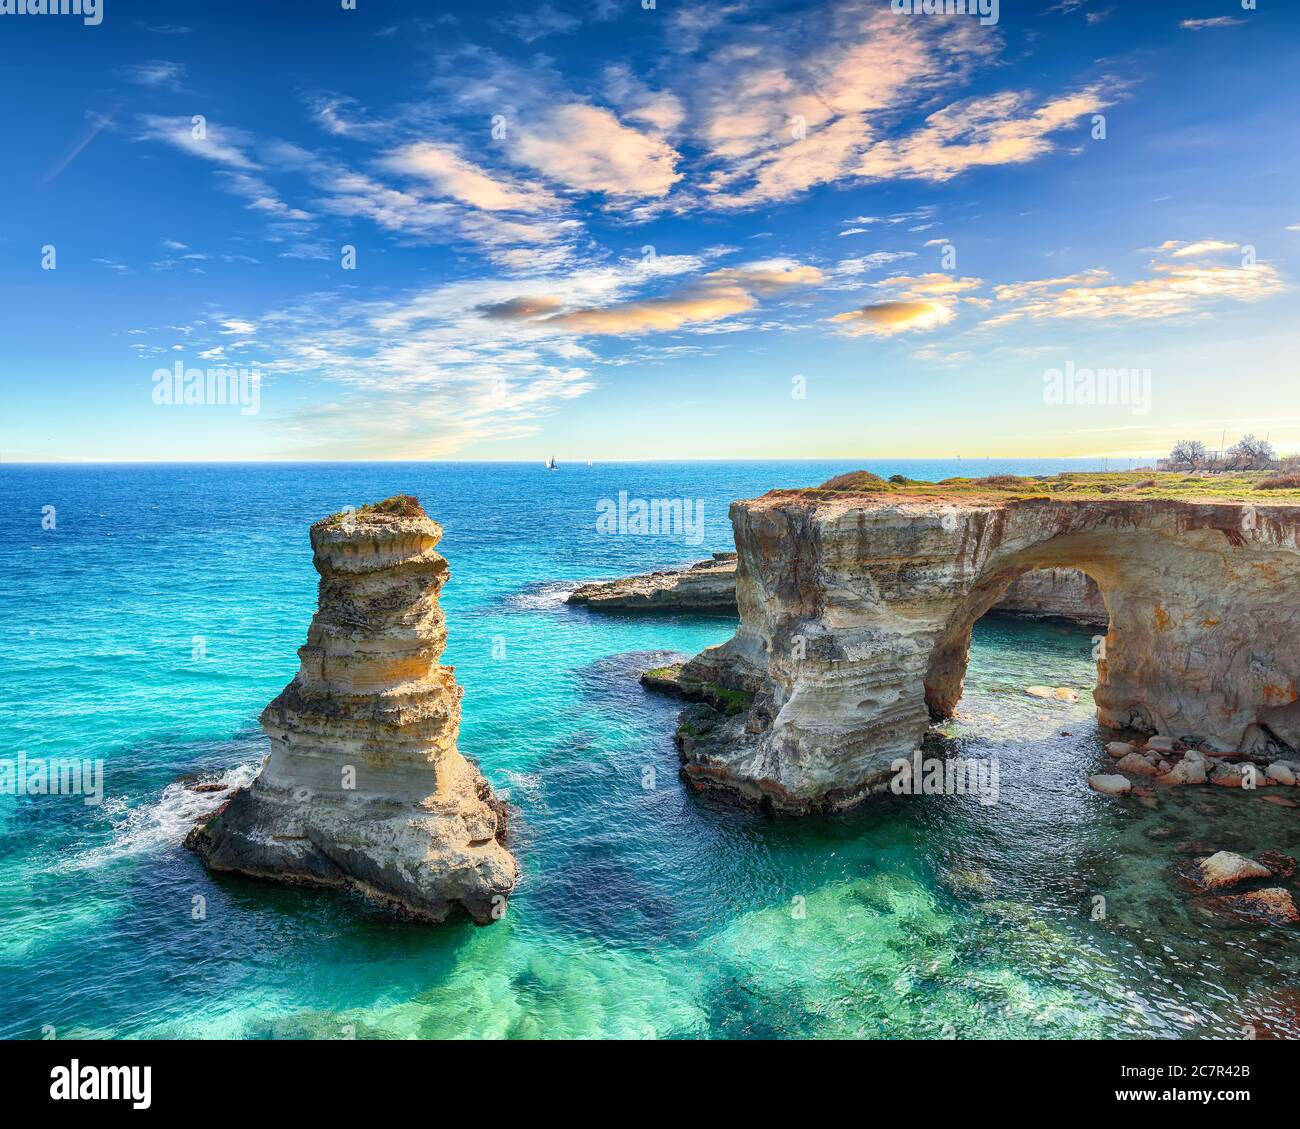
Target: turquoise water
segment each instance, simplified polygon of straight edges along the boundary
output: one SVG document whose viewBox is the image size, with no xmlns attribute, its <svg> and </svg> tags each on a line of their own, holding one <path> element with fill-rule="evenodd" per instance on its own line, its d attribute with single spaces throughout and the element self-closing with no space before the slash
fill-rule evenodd
<svg viewBox="0 0 1300 1129">
<path fill-rule="evenodd" d="M 725 640 L 735 627 L 726 617 L 599 617 L 561 603 L 572 581 L 673 565 L 731 546 L 726 502 L 777 486 L 815 483 L 860 463 L 570 465 L 553 474 L 521 464 L 406 464 L 161 467 L 0 467 L 0 684 L 5 756 L 103 758 L 106 802 L 90 808 L 71 796 L 0 798 L 0 1035 L 242 1037 L 626 1036 L 631 1037 L 1238 1037 L 1245 1021 L 1277 1035 L 1300 1036 L 1300 944 L 1294 931 L 1225 921 L 1179 884 L 1177 843 L 1193 839 L 1236 850 L 1296 849 L 1299 813 L 1246 795 L 1188 789 L 1120 802 L 1088 792 L 1101 744 L 1091 718 L 1091 637 L 1081 629 L 992 618 L 978 624 L 966 696 L 944 739 L 966 755 L 999 757 L 1001 801 L 988 807 L 966 797 L 887 798 L 851 815 L 790 821 L 739 812 L 683 791 L 671 738 L 678 707 L 642 691 L 636 676 L 655 661 Z M 327 513 L 399 492 L 415 492 L 446 529 L 448 661 L 466 689 L 461 745 L 516 808 L 511 840 L 524 874 L 505 921 L 483 930 L 462 921 L 435 929 L 394 923 L 345 896 L 211 877 L 179 843 L 194 818 L 213 805 L 176 782 L 195 775 L 232 784 L 249 779 L 265 751 L 255 716 L 293 674 L 316 596 L 306 525 Z M 707 530 L 698 546 L 677 537 L 597 536 L 596 503 L 623 490 L 631 496 L 704 498 Z M 1077 705 L 1031 699 L 1023 688 L 1042 683 L 1079 688 Z M 962 463 L 869 465 L 927 478 L 962 472 Z M 965 463 L 967 473 L 1056 470 L 1061 464 Z M 41 529 L 42 507 L 55 506 L 57 529 Z M 1091 920 L 1094 896 L 1106 897 L 1106 920 Z"/>
</svg>

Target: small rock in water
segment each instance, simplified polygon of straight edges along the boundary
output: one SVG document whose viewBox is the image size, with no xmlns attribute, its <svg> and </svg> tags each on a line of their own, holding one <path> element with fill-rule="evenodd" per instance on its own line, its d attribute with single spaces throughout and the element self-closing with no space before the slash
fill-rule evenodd
<svg viewBox="0 0 1300 1129">
<path fill-rule="evenodd" d="M 1284 878 L 1290 879 L 1297 869 L 1297 860 L 1293 857 L 1274 850 L 1259 851 L 1259 861 L 1272 869 L 1275 873 Z"/>
<path fill-rule="evenodd" d="M 1166 753 L 1174 751 L 1176 743 L 1174 738 L 1168 736 L 1156 735 L 1148 739 L 1146 743 L 1146 749 L 1155 752 L 1162 752 Z"/>
<path fill-rule="evenodd" d="M 1090 787 L 1099 792 L 1109 795 L 1126 795 L 1132 790 L 1132 784 L 1126 777 L 1116 774 L 1096 774 L 1089 777 L 1088 782 Z"/>
<path fill-rule="evenodd" d="M 1266 774 L 1268 778 L 1279 784 L 1287 786 L 1296 786 L 1297 776 L 1287 763 L 1281 762 L 1268 765 Z"/>
<path fill-rule="evenodd" d="M 1253 765 L 1245 764 L 1230 764 L 1219 762 L 1214 767 L 1210 776 L 1210 783 L 1221 787 L 1236 788 L 1242 788 L 1244 780 L 1253 778 L 1253 786 L 1258 786 L 1265 782 L 1265 778 Z"/>
<path fill-rule="evenodd" d="M 1111 742 L 1106 745 L 1106 750 L 1111 757 L 1117 759 L 1121 758 L 1135 751 L 1134 745 L 1126 742 Z"/>
<path fill-rule="evenodd" d="M 1054 689 L 1050 687 L 1040 686 L 1032 686 L 1026 689 L 1027 694 L 1037 698 L 1048 699 L 1052 697 L 1054 693 Z"/>
<path fill-rule="evenodd" d="M 1263 920 L 1275 924 L 1294 924 L 1300 921 L 1300 914 L 1289 891 L 1279 886 L 1252 892 L 1221 897 L 1218 901 L 1234 912 L 1247 917 Z"/>
<path fill-rule="evenodd" d="M 1273 877 L 1273 871 L 1268 867 L 1250 858 L 1228 851 L 1220 851 L 1209 857 L 1198 860 L 1189 869 L 1189 877 L 1203 887 L 1209 889 L 1219 889 L 1232 886 L 1251 879 Z"/>
<path fill-rule="evenodd" d="M 1207 780 L 1205 762 L 1198 758 L 1194 758 L 1189 754 L 1158 778 L 1158 782 L 1165 785 L 1204 784 Z"/>
<path fill-rule="evenodd" d="M 1072 689 L 1062 687 L 1058 687 L 1053 690 L 1053 697 L 1059 700 L 1066 702 L 1073 703 L 1079 701 L 1079 694 Z"/>
<path fill-rule="evenodd" d="M 1160 775 L 1160 770 L 1135 751 L 1125 755 L 1114 766 L 1122 772 L 1151 776 Z"/>
</svg>

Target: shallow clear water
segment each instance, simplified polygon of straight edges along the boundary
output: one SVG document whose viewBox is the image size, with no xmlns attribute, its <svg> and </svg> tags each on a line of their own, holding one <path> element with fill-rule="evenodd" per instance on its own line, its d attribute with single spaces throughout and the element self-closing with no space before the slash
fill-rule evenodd
<svg viewBox="0 0 1300 1129">
<path fill-rule="evenodd" d="M 95 1036 L 383 1037 L 500 1036 L 1239 1037 L 1244 1022 L 1300 1037 L 1300 942 L 1295 931 L 1231 923 L 1180 884 L 1181 840 L 1247 851 L 1297 849 L 1300 813 L 1252 796 L 1190 789 L 1117 802 L 1086 789 L 1101 747 L 1091 716 L 1091 637 L 1081 629 L 991 617 L 978 625 L 961 716 L 944 731 L 961 754 L 999 758 L 1000 802 L 985 807 L 972 797 L 888 797 L 846 816 L 792 820 L 742 813 L 684 792 L 671 739 L 678 704 L 644 693 L 636 676 L 665 652 L 692 653 L 731 634 L 728 618 L 595 616 L 561 603 L 572 581 L 673 565 L 731 546 L 726 502 L 777 486 L 817 483 L 851 463 L 574 465 L 553 473 L 520 464 L 0 468 L 0 727 L 7 755 L 104 758 L 107 802 L 89 808 L 73 797 L 0 798 L 0 1036 Z M 196 815 L 216 805 L 175 783 L 194 772 L 235 785 L 251 777 L 264 752 L 256 714 L 293 674 L 316 595 L 306 525 L 325 514 L 401 491 L 416 493 L 447 530 L 449 661 L 466 689 L 460 746 L 517 808 L 511 831 L 524 878 L 502 924 L 396 925 L 350 897 L 211 877 L 179 843 Z M 596 535 L 597 499 L 630 496 L 704 498 L 704 539 Z M 1076 705 L 1031 699 L 1023 688 L 1043 683 L 1080 689 Z M 956 464 L 867 464 L 924 478 L 963 472 Z M 968 473 L 1057 469 L 1008 461 L 965 465 Z M 56 506 L 57 529 L 40 528 L 45 505 Z M 1106 898 L 1105 920 L 1091 919 L 1096 895 Z M 206 919 L 192 917 L 195 896 L 206 898 Z"/>
</svg>

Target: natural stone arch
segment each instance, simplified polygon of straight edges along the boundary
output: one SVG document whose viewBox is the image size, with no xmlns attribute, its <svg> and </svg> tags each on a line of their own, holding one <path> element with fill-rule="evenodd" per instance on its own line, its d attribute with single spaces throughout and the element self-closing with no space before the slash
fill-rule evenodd
<svg viewBox="0 0 1300 1129">
<path fill-rule="evenodd" d="M 847 806 L 886 784 L 894 759 L 910 755 L 926 732 L 933 704 L 942 713 L 964 668 L 965 634 L 1015 576 L 1033 568 L 1074 567 L 1090 573 L 1103 589 L 1111 623 L 1095 694 L 1102 725 L 1196 738 L 1220 748 L 1255 748 L 1273 741 L 1300 747 L 1300 572 L 1295 507 L 1154 500 L 942 500 L 888 496 L 778 492 L 731 507 L 738 556 L 737 597 L 741 621 L 736 637 L 688 662 L 679 679 L 684 689 L 707 684 L 753 695 L 747 709 L 721 719 L 696 710 L 679 735 L 686 775 L 701 785 L 724 787 L 789 811 Z"/>
<path fill-rule="evenodd" d="M 1105 603 L 1106 587 L 1095 573 L 1106 571 L 1092 563 L 1050 564 L 1037 563 L 1031 555 L 1031 564 L 1002 565 L 993 574 L 976 581 L 968 595 L 955 606 L 933 649 L 924 682 L 926 706 L 933 721 L 952 717 L 962 695 L 969 658 L 972 632 L 976 623 L 996 607 L 1012 584 L 1039 571 L 1064 570 L 1081 573 L 1098 586 Z M 1106 610 L 1108 623 L 1113 623 L 1107 601 Z M 1104 634 L 1109 647 L 1109 626 Z M 1105 653 L 1105 648 L 1100 648 L 1099 662 Z M 1099 668 L 1099 684 L 1105 673 Z M 1017 570 L 1008 572 L 1010 566 Z"/>
</svg>

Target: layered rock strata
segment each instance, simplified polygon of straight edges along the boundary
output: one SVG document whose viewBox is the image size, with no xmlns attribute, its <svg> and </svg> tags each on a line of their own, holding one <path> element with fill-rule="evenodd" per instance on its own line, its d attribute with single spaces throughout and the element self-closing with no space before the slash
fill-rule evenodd
<svg viewBox="0 0 1300 1129">
<path fill-rule="evenodd" d="M 687 779 L 790 811 L 845 807 L 888 785 L 893 760 L 912 754 L 931 720 L 951 716 L 962 692 L 972 625 L 1000 599 L 1015 578 L 1033 569 L 1079 568 L 1099 583 L 1110 624 L 1098 657 L 1097 714 L 1102 725 L 1188 739 L 1211 749 L 1257 752 L 1300 746 L 1300 560 L 1296 506 L 1162 500 L 981 499 L 777 492 L 730 508 L 738 553 L 737 587 L 740 627 L 733 639 L 696 657 L 680 672 L 679 681 L 752 694 L 751 705 L 730 716 L 700 704 L 687 708 L 678 737 Z"/>
<path fill-rule="evenodd" d="M 639 611 L 737 614 L 735 553 L 714 553 L 713 558 L 676 569 L 663 570 L 648 574 L 582 584 L 568 598 L 567 603 L 583 605 L 595 611 L 635 612 Z M 1087 626 L 1106 626 L 1107 610 L 1095 580 L 1076 569 L 1045 569 L 1031 571 L 1015 579 L 992 608 L 993 612 L 1037 618 L 1059 618 Z"/>
<path fill-rule="evenodd" d="M 296 677 L 260 715 L 272 748 L 257 779 L 186 839 L 210 870 L 356 891 L 406 918 L 441 922 L 457 904 L 482 924 L 500 917 L 518 875 L 515 861 L 505 847 L 506 811 L 478 771 L 457 750 L 461 694 L 452 669 L 439 663 L 447 638 L 438 596 L 450 573 L 445 559 L 435 549 L 443 530 L 410 498 L 400 498 L 315 523 L 309 531 L 320 581 L 317 605 Z"/>
</svg>

